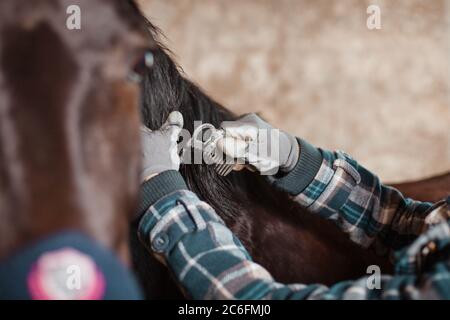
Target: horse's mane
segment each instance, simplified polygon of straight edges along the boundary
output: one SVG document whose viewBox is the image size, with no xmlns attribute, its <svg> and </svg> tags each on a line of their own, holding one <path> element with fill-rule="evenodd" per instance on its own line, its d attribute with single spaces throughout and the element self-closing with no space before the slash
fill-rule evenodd
<svg viewBox="0 0 450 320">
<path fill-rule="evenodd" d="M 182 70 L 171 57 L 172 53 L 159 41 L 159 48 L 154 51 L 154 67 L 145 74 L 142 85 L 142 103 L 141 110 L 144 124 L 153 130 L 159 128 L 170 112 L 176 110 L 180 111 L 184 117 L 186 129 L 192 133 L 194 126 L 194 121 L 200 121 L 210 123 L 219 128 L 221 121 L 234 120 L 236 116 L 206 94 L 196 85 L 185 77 Z M 221 217 L 229 221 L 240 217 L 246 210 L 246 203 L 251 200 L 249 196 L 255 196 L 263 193 L 267 199 L 268 189 L 272 189 L 261 176 L 249 172 L 232 173 L 225 177 L 218 175 L 212 166 L 204 165 L 183 165 L 181 171 L 189 187 L 216 210 Z M 161 39 L 161 33 L 158 28 L 147 22 L 154 39 Z M 269 197 L 273 201 L 276 197 Z"/>
</svg>

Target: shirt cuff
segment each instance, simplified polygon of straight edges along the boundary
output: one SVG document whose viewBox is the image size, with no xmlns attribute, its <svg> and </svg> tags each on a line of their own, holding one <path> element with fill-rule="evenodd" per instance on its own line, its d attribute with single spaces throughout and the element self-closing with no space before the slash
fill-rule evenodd
<svg viewBox="0 0 450 320">
<path fill-rule="evenodd" d="M 188 234 L 198 231 L 204 230 L 210 222 L 215 222 L 223 224 L 223 221 L 219 218 L 211 207 L 205 203 L 200 201 L 194 193 L 188 190 L 178 190 L 162 198 L 148 208 L 140 220 L 138 227 L 138 236 L 140 240 L 149 251 L 155 254 L 163 255 L 167 256 L 174 246 L 184 237 Z"/>
<path fill-rule="evenodd" d="M 179 172 L 174 170 L 169 170 L 161 173 L 145 182 L 142 186 L 141 191 L 141 198 L 139 204 L 137 215 L 138 217 L 142 216 L 148 208 L 160 199 L 169 194 L 175 191 L 182 190 L 189 190 L 183 178 Z"/>
<path fill-rule="evenodd" d="M 318 172 L 321 166 L 323 159 L 322 154 L 319 149 L 310 144 L 304 140 L 297 138 L 300 148 L 300 156 L 298 162 L 291 172 L 279 178 L 273 178 L 272 183 L 278 188 L 292 195 L 298 195 L 311 183 Z"/>
</svg>

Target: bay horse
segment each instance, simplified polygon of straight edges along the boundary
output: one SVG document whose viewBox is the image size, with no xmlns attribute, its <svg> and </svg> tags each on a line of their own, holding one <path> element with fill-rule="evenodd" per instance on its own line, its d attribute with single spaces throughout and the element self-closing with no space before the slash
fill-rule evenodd
<svg viewBox="0 0 450 320">
<path fill-rule="evenodd" d="M 43 1 L 3 0 L 0 4 L 0 258 L 5 258 L 24 247 L 52 234 L 68 230 L 80 231 L 117 253 L 123 262 L 130 263 L 128 241 L 129 223 L 136 207 L 139 184 L 140 158 L 139 128 L 140 120 L 138 104 L 139 86 L 128 81 L 127 77 L 148 48 L 154 44 L 136 10 L 129 2 L 120 0 L 47 0 Z M 67 9 L 71 5 L 78 5 L 81 10 L 81 30 L 70 30 L 66 27 Z"/>
</svg>

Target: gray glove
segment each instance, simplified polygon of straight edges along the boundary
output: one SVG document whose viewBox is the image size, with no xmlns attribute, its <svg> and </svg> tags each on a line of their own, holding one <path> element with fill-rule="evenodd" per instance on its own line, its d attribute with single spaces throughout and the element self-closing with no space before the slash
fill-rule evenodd
<svg viewBox="0 0 450 320">
<path fill-rule="evenodd" d="M 180 159 L 178 152 L 177 142 L 183 126 L 183 117 L 181 113 L 175 110 L 174 112 L 170 113 L 166 121 L 159 130 L 153 131 L 145 127 L 141 126 L 142 158 L 142 166 L 141 181 L 144 182 L 153 176 L 164 171 L 171 170 L 179 170 L 180 164 Z"/>
<path fill-rule="evenodd" d="M 265 175 L 272 175 L 277 173 L 278 169 L 286 173 L 291 171 L 295 166 L 299 158 L 299 145 L 296 138 L 280 130 L 274 128 L 255 114 L 253 113 L 244 116 L 235 121 L 227 121 L 222 123 L 221 127 L 225 132 L 225 138 L 218 143 L 218 147 L 223 152 L 229 156 L 239 160 L 244 160 L 249 165 Z"/>
</svg>

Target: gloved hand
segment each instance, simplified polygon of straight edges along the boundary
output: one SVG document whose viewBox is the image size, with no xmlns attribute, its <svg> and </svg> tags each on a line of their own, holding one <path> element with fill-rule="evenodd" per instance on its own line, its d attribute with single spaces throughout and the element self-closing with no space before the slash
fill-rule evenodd
<svg viewBox="0 0 450 320">
<path fill-rule="evenodd" d="M 221 124 L 221 128 L 225 130 L 225 138 L 218 143 L 218 148 L 227 155 L 239 160 L 244 160 L 249 165 L 265 175 L 272 175 L 277 173 L 279 168 L 284 173 L 290 172 L 295 166 L 299 158 L 300 149 L 296 138 L 280 130 L 274 128 L 255 114 L 253 113 L 244 116 L 235 121 L 226 121 Z"/>
<path fill-rule="evenodd" d="M 176 111 L 170 113 L 166 121 L 159 130 L 153 131 L 141 125 L 142 160 L 142 166 L 141 181 L 144 182 L 161 172 L 169 170 L 179 170 L 180 164 L 180 159 L 178 152 L 177 142 L 183 126 L 183 117 L 181 113 Z"/>
</svg>

